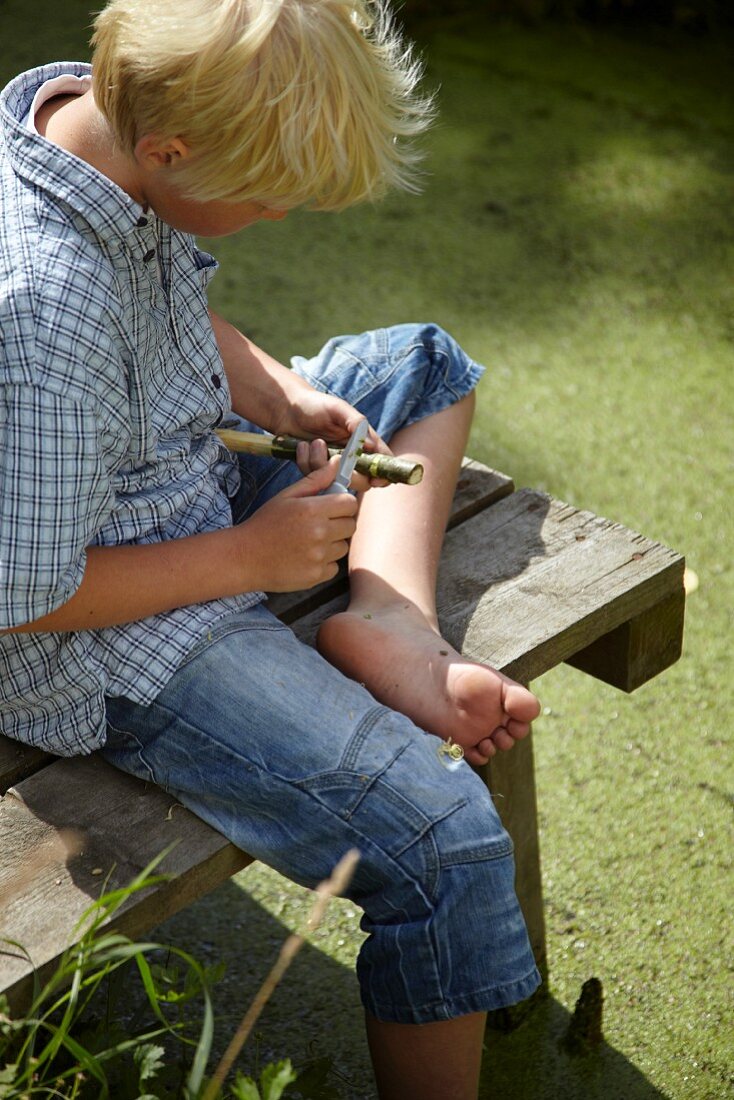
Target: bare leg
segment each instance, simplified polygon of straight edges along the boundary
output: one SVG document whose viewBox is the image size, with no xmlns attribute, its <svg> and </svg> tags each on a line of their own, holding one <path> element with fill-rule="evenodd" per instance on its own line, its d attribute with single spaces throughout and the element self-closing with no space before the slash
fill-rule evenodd
<svg viewBox="0 0 734 1100">
<path fill-rule="evenodd" d="M 446 409 L 398 432 L 391 442 L 392 451 L 421 460 L 426 472 L 419 486 L 396 485 L 366 492 L 361 500 L 359 520 L 350 551 L 350 603 L 347 611 L 331 618 L 322 626 L 317 643 L 322 653 L 349 676 L 364 683 L 377 699 L 411 718 L 420 727 L 462 745 L 469 763 L 480 764 L 526 735 L 540 708 L 531 692 L 488 666 L 468 661 L 440 637 L 435 604 L 435 586 L 444 532 L 474 408 L 473 394 Z"/>
<path fill-rule="evenodd" d="M 384 1023 L 367 1016 L 367 1033 L 380 1100 L 476 1100 L 486 1017 L 484 1013 L 477 1013 L 438 1023 L 419 1025 Z"/>
</svg>

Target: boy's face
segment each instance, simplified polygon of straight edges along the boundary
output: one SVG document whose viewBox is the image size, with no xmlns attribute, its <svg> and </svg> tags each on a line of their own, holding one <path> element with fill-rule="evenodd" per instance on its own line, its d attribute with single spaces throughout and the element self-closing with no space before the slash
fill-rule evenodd
<svg viewBox="0 0 734 1100">
<path fill-rule="evenodd" d="M 169 190 L 164 194 L 149 195 L 150 204 L 158 217 L 177 230 L 207 237 L 216 237 L 230 235 L 261 220 L 283 220 L 288 211 L 271 209 L 258 202 L 230 202 L 218 200 L 203 203 L 184 198 Z"/>
</svg>

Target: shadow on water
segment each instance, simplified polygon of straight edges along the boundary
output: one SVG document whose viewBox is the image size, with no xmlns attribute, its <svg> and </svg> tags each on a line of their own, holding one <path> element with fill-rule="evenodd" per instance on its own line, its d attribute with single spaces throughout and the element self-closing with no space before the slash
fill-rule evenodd
<svg viewBox="0 0 734 1100">
<path fill-rule="evenodd" d="M 570 1054 L 564 1048 L 563 1042 L 572 1014 L 551 995 L 537 1003 L 522 1024 L 515 1030 L 506 1034 L 490 1031 L 487 1038 L 479 1100 L 615 1100 L 668 1100 L 668 1095 L 656 1088 L 630 1060 L 606 1041 L 582 1054 Z"/>
<path fill-rule="evenodd" d="M 340 1100 L 376 1100 L 363 1028 L 357 981 L 350 964 L 336 961 L 313 945 L 305 946 L 265 1010 L 256 1029 L 258 1037 L 245 1048 L 240 1065 L 252 1073 L 256 1058 L 261 1062 L 289 1056 L 297 1066 L 318 1057 L 334 1060 L 328 1082 Z M 514 1031 L 488 1030 L 479 1100 L 617 1100 L 669 1100 L 619 1051 L 606 1041 L 589 1053 L 570 1055 L 561 1046 L 572 1014 L 550 995 L 538 1001 Z M 217 1047 L 222 1049 L 273 962 L 288 930 L 285 925 L 246 893 L 248 871 L 161 926 L 158 937 L 192 951 L 205 963 L 223 959 L 228 966 L 224 980 L 216 987 Z"/>
</svg>

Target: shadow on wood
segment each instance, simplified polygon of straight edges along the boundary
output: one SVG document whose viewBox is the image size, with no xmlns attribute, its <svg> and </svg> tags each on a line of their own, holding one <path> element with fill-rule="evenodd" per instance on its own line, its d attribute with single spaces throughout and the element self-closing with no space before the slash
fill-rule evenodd
<svg viewBox="0 0 734 1100">
<path fill-rule="evenodd" d="M 12 839 L 12 850 L 0 866 L 0 938 L 27 945 L 41 980 L 51 971 L 67 942 L 73 942 L 75 925 L 106 886 L 110 889 L 128 885 L 161 853 L 168 850 L 156 872 L 170 875 L 170 881 L 130 896 L 115 915 L 113 926 L 133 937 L 154 926 L 251 862 L 250 858 L 160 789 L 117 771 L 100 758 L 59 759 L 13 787 L 0 802 L 0 831 Z M 12 1005 L 24 1004 L 31 994 L 33 967 L 21 954 L 7 947 L 1 950 L 4 988 Z M 71 829 L 75 835 L 74 846 L 64 846 L 58 838 Z M 35 867 L 30 882 L 27 873 L 29 854 Z"/>
</svg>

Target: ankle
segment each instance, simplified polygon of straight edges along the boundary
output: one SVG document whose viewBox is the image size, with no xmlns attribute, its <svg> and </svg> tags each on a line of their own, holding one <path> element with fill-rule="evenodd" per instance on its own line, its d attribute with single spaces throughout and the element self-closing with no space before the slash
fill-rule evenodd
<svg viewBox="0 0 734 1100">
<path fill-rule="evenodd" d="M 397 596 L 393 598 L 376 597 L 366 594 L 352 595 L 347 609 L 350 614 L 360 615 L 364 618 L 377 620 L 397 630 L 427 629 L 440 636 L 437 614 L 434 605 L 422 604 L 406 596 Z"/>
</svg>

